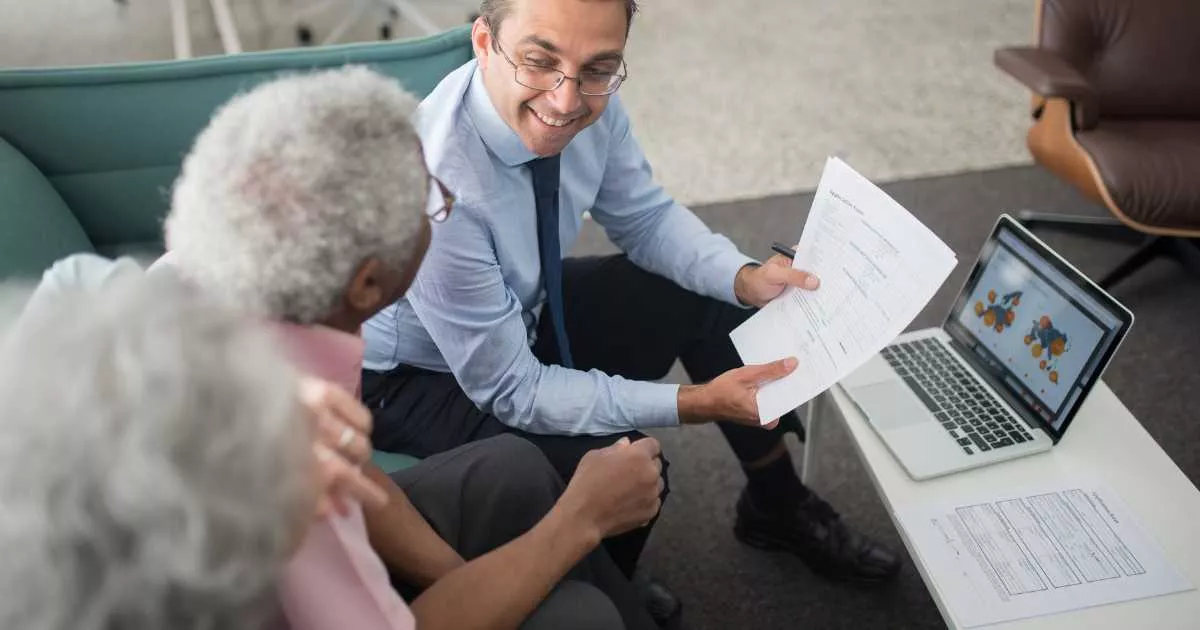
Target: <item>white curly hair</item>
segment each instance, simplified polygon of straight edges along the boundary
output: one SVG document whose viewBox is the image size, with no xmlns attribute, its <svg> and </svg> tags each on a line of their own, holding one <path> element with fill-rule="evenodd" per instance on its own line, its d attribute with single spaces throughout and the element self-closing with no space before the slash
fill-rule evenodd
<svg viewBox="0 0 1200 630">
<path fill-rule="evenodd" d="M 264 83 L 224 104 L 196 141 L 175 184 L 171 211 L 166 221 L 166 241 L 179 272 L 233 304 L 269 318 L 303 324 L 318 323 L 333 312 L 360 263 L 373 256 L 398 272 L 413 261 L 430 197 L 430 179 L 412 121 L 418 101 L 393 80 L 360 66 L 285 77 Z"/>
<path fill-rule="evenodd" d="M 36 302 L 36 311 L 13 322 L 13 291 L 0 290 L 9 322 L 0 322 L 0 588 L 0 628 L 30 630 L 260 630 L 277 612 L 274 586 L 313 509 L 311 434 L 298 400 L 296 375 L 263 330 L 164 279 L 137 277 L 90 291 L 68 290 Z"/>
</svg>

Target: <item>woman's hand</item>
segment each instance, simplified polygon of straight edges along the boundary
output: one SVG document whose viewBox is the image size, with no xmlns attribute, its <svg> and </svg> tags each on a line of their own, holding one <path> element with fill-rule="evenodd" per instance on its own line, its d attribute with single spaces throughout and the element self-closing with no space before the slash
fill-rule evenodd
<svg viewBox="0 0 1200 630">
<path fill-rule="evenodd" d="M 350 511 L 345 498 L 353 498 L 369 506 L 380 507 L 388 502 L 387 492 L 363 473 L 362 465 L 370 459 L 372 450 L 370 439 L 372 420 L 370 413 L 356 398 L 337 385 L 317 378 L 306 377 L 301 380 L 300 393 L 301 401 L 310 412 L 314 425 L 314 442 L 312 448 L 317 464 L 319 492 L 317 504 L 317 517 L 325 517 L 333 510 L 344 516 Z"/>
</svg>

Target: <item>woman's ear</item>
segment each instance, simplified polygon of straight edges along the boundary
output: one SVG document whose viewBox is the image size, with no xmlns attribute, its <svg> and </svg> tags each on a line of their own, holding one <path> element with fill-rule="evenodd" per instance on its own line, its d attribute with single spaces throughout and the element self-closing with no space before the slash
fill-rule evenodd
<svg viewBox="0 0 1200 630">
<path fill-rule="evenodd" d="M 354 310 L 363 313 L 373 313 L 384 306 L 386 289 L 384 280 L 381 276 L 385 273 L 382 263 L 377 258 L 369 258 L 362 262 L 352 277 L 345 294 L 346 303 Z"/>
</svg>

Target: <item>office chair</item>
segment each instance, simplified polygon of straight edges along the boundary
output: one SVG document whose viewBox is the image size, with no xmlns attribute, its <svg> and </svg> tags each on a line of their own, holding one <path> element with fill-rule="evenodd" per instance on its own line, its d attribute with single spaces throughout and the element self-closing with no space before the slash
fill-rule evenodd
<svg viewBox="0 0 1200 630">
<path fill-rule="evenodd" d="M 190 59 L 193 55 L 188 7 L 185 0 L 167 0 L 172 32 L 172 42 L 175 59 Z M 227 54 L 243 52 L 233 17 L 233 13 L 228 0 L 208 0 L 223 48 Z M 123 10 L 128 8 L 129 0 L 113 0 Z"/>
<path fill-rule="evenodd" d="M 378 20 L 378 37 L 383 40 L 391 39 L 395 31 L 395 24 L 400 19 L 406 19 L 422 31 L 422 35 L 431 35 L 443 31 L 409 0 L 322 0 L 297 11 L 295 15 L 297 41 L 302 45 L 312 45 L 314 41 L 314 32 L 307 19 L 343 5 L 344 13 L 342 18 L 319 44 L 324 45 L 338 42 L 348 30 L 363 20 L 372 17 Z"/>
<path fill-rule="evenodd" d="M 1026 142 L 1035 161 L 1109 210 L 1113 216 L 1100 218 L 1026 212 L 1018 218 L 1030 228 L 1051 228 L 1114 240 L 1141 242 L 1141 247 L 1098 281 L 1107 289 L 1158 257 L 1171 257 L 1200 274 L 1200 71 L 1200 42 L 1195 25 L 1200 24 L 1200 3 L 1193 0 L 1038 0 L 1036 18 L 1037 46 L 1004 48 L 995 52 L 995 64 L 1033 91 L 1033 123 Z"/>
</svg>

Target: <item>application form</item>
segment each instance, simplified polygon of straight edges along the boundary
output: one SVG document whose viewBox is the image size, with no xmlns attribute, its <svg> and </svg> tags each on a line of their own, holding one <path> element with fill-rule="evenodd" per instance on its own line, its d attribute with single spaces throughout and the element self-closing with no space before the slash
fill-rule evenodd
<svg viewBox="0 0 1200 630">
<path fill-rule="evenodd" d="M 767 423 L 807 402 L 867 361 L 908 326 L 948 276 L 957 262 L 954 252 L 904 208 L 838 158 L 828 158 L 792 266 L 816 274 L 822 282 L 817 291 L 789 289 L 732 332 L 730 337 L 745 364 L 759 364 L 793 356 L 798 359 L 798 367 L 788 377 L 761 387 L 758 394 L 760 421 Z"/>
<path fill-rule="evenodd" d="M 1194 587 L 1169 564 L 1162 551 L 1138 525 L 1126 505 L 1110 490 L 1070 482 L 1056 486 L 1013 493 L 999 493 L 897 511 L 898 520 L 927 568 L 928 575 L 942 593 L 945 605 L 963 628 L 1190 590 Z"/>
</svg>

